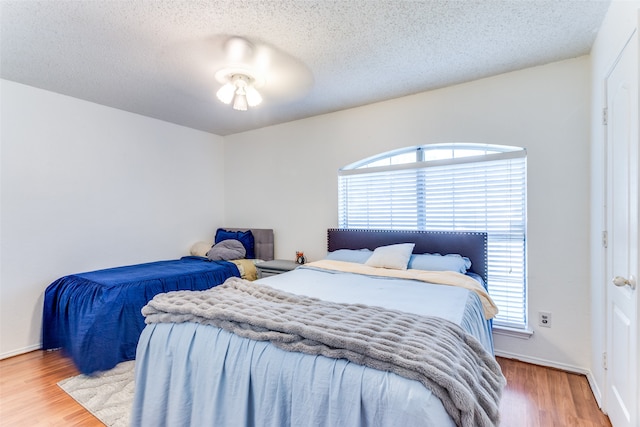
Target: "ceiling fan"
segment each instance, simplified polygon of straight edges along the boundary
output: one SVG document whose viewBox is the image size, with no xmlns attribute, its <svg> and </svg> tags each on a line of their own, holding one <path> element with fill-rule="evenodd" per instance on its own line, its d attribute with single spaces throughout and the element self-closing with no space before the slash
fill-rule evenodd
<svg viewBox="0 0 640 427">
<path fill-rule="evenodd" d="M 301 96 L 308 91 L 314 81 L 309 69 L 301 62 L 278 49 L 263 42 L 257 41 L 250 41 L 240 36 L 222 36 L 216 38 L 211 54 L 215 69 L 215 80 L 219 86 L 216 93 L 217 98 L 223 103 L 232 105 L 234 110 L 243 111 L 261 104 L 264 98 L 271 103 L 276 103 L 291 100 Z"/>
</svg>

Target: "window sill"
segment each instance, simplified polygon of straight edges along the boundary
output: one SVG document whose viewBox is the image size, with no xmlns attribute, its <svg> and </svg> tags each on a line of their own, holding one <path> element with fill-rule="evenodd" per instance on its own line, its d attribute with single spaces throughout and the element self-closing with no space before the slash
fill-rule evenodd
<svg viewBox="0 0 640 427">
<path fill-rule="evenodd" d="M 501 326 L 493 326 L 493 334 L 523 339 L 529 339 L 534 334 L 533 330 L 528 327 L 525 329 L 518 329 Z"/>
</svg>

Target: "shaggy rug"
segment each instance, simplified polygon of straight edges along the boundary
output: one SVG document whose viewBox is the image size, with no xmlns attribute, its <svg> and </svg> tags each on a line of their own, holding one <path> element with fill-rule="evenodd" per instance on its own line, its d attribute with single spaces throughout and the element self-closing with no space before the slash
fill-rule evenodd
<svg viewBox="0 0 640 427">
<path fill-rule="evenodd" d="M 111 370 L 99 373 L 94 376 L 80 375 L 63 380 L 57 384 L 61 388 L 107 426 L 112 427 L 125 427 L 129 426 L 130 415 L 134 392 L 134 361 L 127 361 L 119 364 Z"/>
</svg>

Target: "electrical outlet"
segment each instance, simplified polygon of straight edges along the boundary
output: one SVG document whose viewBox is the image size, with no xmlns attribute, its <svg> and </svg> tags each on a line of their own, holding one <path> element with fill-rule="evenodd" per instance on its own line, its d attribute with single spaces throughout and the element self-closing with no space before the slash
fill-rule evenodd
<svg viewBox="0 0 640 427">
<path fill-rule="evenodd" d="M 552 316 L 550 312 L 539 312 L 539 326 L 546 327 L 550 328 L 551 326 Z"/>
</svg>

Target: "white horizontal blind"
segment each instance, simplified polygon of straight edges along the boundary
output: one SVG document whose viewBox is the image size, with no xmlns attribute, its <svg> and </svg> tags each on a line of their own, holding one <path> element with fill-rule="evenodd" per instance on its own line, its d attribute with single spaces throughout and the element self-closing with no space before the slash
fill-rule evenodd
<svg viewBox="0 0 640 427">
<path fill-rule="evenodd" d="M 344 170 L 339 172 L 339 226 L 345 228 L 402 229 L 472 231 L 486 231 L 488 235 L 488 289 L 500 311 L 495 320 L 496 324 L 518 328 L 526 327 L 526 274 L 525 270 L 526 210 L 526 151 L 518 151 L 442 161 L 422 162 L 393 166 Z"/>
<path fill-rule="evenodd" d="M 418 191 L 417 170 L 396 170 L 339 177 L 339 227 L 346 228 L 386 229 L 417 229 L 418 223 L 418 207 L 419 199 L 424 196 Z"/>
</svg>

